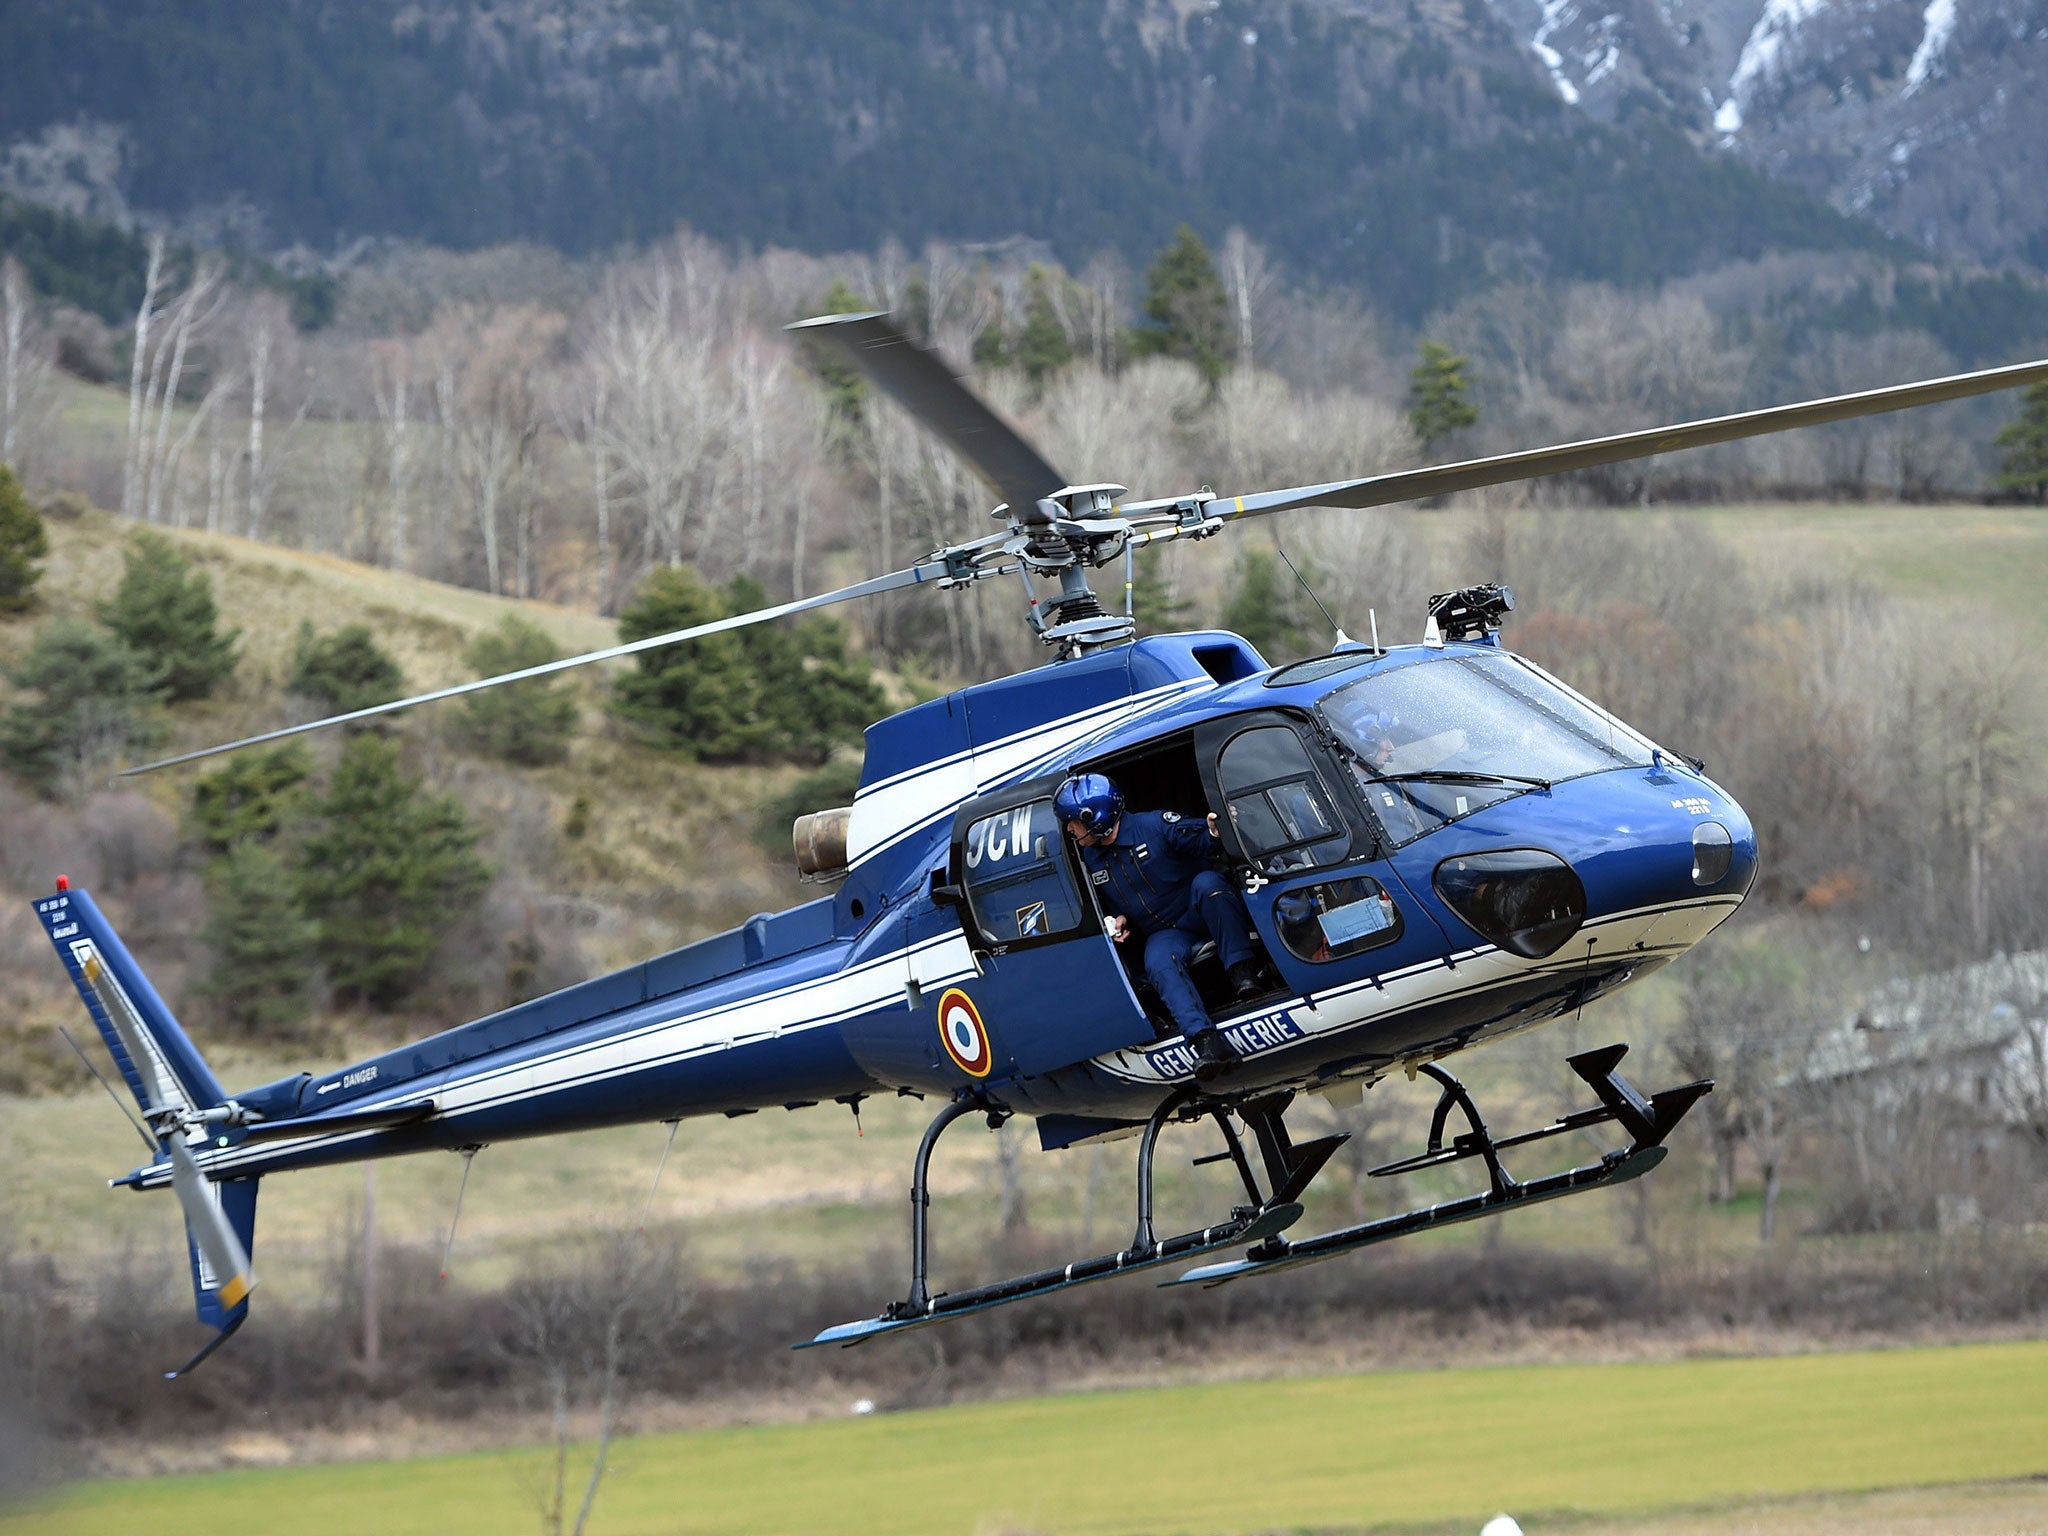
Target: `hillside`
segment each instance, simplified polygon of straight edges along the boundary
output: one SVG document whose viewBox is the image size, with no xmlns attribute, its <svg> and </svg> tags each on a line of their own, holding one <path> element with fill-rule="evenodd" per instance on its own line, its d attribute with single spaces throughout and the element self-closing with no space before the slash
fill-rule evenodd
<svg viewBox="0 0 2048 1536">
<path fill-rule="evenodd" d="M 325 1013 L 309 1030 L 306 1043 L 341 1050 L 361 1037 L 420 1032 L 513 1000 L 512 994 L 554 986 L 736 924 L 755 911 L 784 907 L 810 893 L 753 839 L 759 805 L 797 776 L 797 770 L 706 768 L 639 745 L 607 715 L 605 673 L 597 668 L 577 681 L 582 720 L 565 764 L 519 770 L 467 751 L 458 734 L 461 705 L 417 711 L 399 725 L 409 766 L 436 788 L 455 791 L 486 836 L 480 850 L 498 873 L 480 909 L 454 928 L 441 967 L 451 980 L 395 1019 Z M 50 964 L 25 903 L 59 871 L 99 893 L 173 1003 L 204 1034 L 210 1025 L 207 1002 L 189 991 L 203 962 L 196 945 L 203 855 L 184 829 L 194 777 L 214 764 L 131 782 L 86 800 L 50 805 L 0 776 L 0 977 L 17 1005 L 0 1031 L 0 1069 L 34 1082 L 51 1072 L 51 1021 L 70 1022 L 77 1003 Z M 545 629 L 565 653 L 615 642 L 610 621 L 542 603 L 522 603 L 333 558 L 229 537 L 177 530 L 169 536 L 210 575 L 225 623 L 242 629 L 242 661 L 217 697 L 175 707 L 167 749 L 182 751 L 289 723 L 283 687 L 301 621 L 322 632 L 367 623 L 416 689 L 467 679 L 461 653 L 474 636 L 514 610 Z M 40 621 L 87 614 L 119 581 L 128 525 L 95 511 L 73 521 L 53 520 L 40 613 L 0 623 L 0 668 L 19 661 Z M 516 968 L 507 943 L 527 945 Z M 337 744 L 326 740 L 315 751 L 330 760 Z"/>
</svg>

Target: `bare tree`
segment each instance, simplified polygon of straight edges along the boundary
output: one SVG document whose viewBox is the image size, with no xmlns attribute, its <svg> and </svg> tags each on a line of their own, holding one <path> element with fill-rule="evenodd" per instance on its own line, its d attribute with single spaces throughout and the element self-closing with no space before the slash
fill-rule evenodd
<svg viewBox="0 0 2048 1536">
<path fill-rule="evenodd" d="M 373 344 L 371 351 L 371 388 L 382 436 L 389 515 L 389 551 L 391 564 L 402 571 L 410 566 L 409 499 L 414 448 L 412 434 L 415 363 L 409 343 L 396 337 Z"/>
<path fill-rule="evenodd" d="M 600 442 L 638 508 L 642 521 L 642 562 L 680 563 L 694 540 L 691 516 L 731 416 L 717 365 L 723 320 L 717 274 L 705 272 L 703 255 L 686 248 L 667 254 L 642 273 L 616 275 L 607 292 L 591 353 L 592 366 L 602 378 L 607 404 Z"/>
<path fill-rule="evenodd" d="M 1241 226 L 1234 226 L 1227 232 L 1221 251 L 1222 274 L 1228 290 L 1235 324 L 1237 345 L 1236 361 L 1240 368 L 1250 368 L 1255 360 L 1256 322 L 1263 310 L 1263 303 L 1276 278 L 1264 248 L 1252 239 Z"/>
<path fill-rule="evenodd" d="M 0 264 L 0 462 L 20 470 L 32 427 L 45 403 L 51 362 L 34 322 L 34 293 L 19 262 L 10 257 Z"/>
<path fill-rule="evenodd" d="M 292 334 L 289 317 L 282 300 L 273 295 L 259 295 L 249 306 L 243 328 L 250 403 L 246 460 L 246 534 L 252 538 L 263 537 L 277 466 L 266 457 L 265 428 L 279 361 Z"/>
<path fill-rule="evenodd" d="M 481 545 L 487 591 L 504 592 L 503 512 L 514 503 L 514 573 L 517 596 L 530 596 L 533 588 L 533 543 L 529 504 L 514 502 L 522 491 L 547 414 L 541 366 L 562 326 L 562 316 L 527 305 L 509 306 L 486 314 L 466 305 L 448 308 L 437 319 L 430 339 L 439 358 L 435 393 L 452 454 L 452 473 L 472 512 Z"/>
<path fill-rule="evenodd" d="M 1125 307 L 1135 294 L 1135 284 L 1127 262 L 1118 252 L 1104 251 L 1091 258 L 1080 277 L 1080 284 L 1089 296 L 1087 327 L 1090 351 L 1098 371 L 1113 372 L 1122 364 L 1120 340 Z"/>
<path fill-rule="evenodd" d="M 687 1271 L 679 1248 L 638 1231 L 616 1228 L 589 1235 L 560 1266 L 523 1275 L 510 1291 L 511 1329 L 505 1352 L 539 1376 L 553 1430 L 549 1470 L 536 1491 L 544 1534 L 582 1536 L 593 1512 L 620 1422 L 625 1385 L 635 1357 L 672 1346 L 671 1335 L 690 1303 Z M 578 1503 L 571 1518 L 571 1447 L 579 1416 L 595 1416 L 594 1440 Z"/>
<path fill-rule="evenodd" d="M 137 516 L 141 503 L 141 452 L 144 439 L 143 398 L 150 334 L 157 312 L 157 306 L 163 275 L 165 237 L 158 231 L 148 241 L 144 293 L 137 310 L 130 367 L 128 426 L 123 466 L 121 511 L 129 517 Z"/>
</svg>

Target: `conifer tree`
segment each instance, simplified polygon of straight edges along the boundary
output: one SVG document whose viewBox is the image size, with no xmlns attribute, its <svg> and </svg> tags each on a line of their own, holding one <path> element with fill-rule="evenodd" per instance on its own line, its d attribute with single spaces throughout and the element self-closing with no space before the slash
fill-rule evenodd
<svg viewBox="0 0 2048 1536">
<path fill-rule="evenodd" d="M 825 388 L 830 418 L 841 437 L 863 431 L 863 418 L 868 386 L 858 371 L 842 362 L 822 346 L 811 346 L 807 350 L 812 369 Z M 863 301 L 842 278 L 835 278 L 814 315 L 862 313 L 874 307 Z"/>
<path fill-rule="evenodd" d="M 1162 355 L 1190 360 L 1213 387 L 1228 368 L 1232 334 L 1228 296 L 1209 251 L 1189 225 L 1181 225 L 1172 244 L 1162 250 L 1148 270 L 1144 312 L 1150 324 L 1132 334 L 1133 350 L 1142 355 Z"/>
<path fill-rule="evenodd" d="M 1443 438 L 1477 423 L 1478 411 L 1467 398 L 1470 382 L 1466 372 L 1467 359 L 1440 343 L 1425 339 L 1421 344 L 1421 360 L 1411 372 L 1408 419 L 1426 458 Z"/>
<path fill-rule="evenodd" d="M 568 687 L 536 679 L 501 686 L 467 697 L 465 727 L 469 738 L 483 750 L 506 761 L 531 766 L 562 761 L 568 755 L 568 740 L 579 718 L 576 702 Z M 559 660 L 560 653 L 542 628 L 514 614 L 508 614 L 498 626 L 477 636 L 466 652 L 466 659 L 479 677 L 491 677 Z"/>
<path fill-rule="evenodd" d="M 2026 392 L 2020 416 L 2005 426 L 1994 438 L 1994 445 L 2005 450 L 1996 483 L 1996 488 L 2027 493 L 2036 504 L 2048 504 L 2048 382 L 2032 385 Z"/>
<path fill-rule="evenodd" d="M 1072 344 L 1052 302 L 1051 276 L 1042 265 L 1034 263 L 1027 272 L 1024 323 L 1017 340 L 1016 357 L 1028 380 L 1036 389 L 1072 359 Z"/>
<path fill-rule="evenodd" d="M 777 624 L 756 625 L 738 632 L 759 691 L 760 711 L 771 732 L 771 750 L 776 757 L 814 765 L 824 765 L 835 744 L 858 741 L 866 726 L 885 712 L 885 702 L 872 681 L 868 664 L 847 657 L 843 627 L 832 619 L 813 614 L 789 629 Z M 727 586 L 724 599 L 730 613 L 749 612 L 767 605 L 767 592 L 750 577 L 740 576 Z"/>
<path fill-rule="evenodd" d="M 830 619 L 812 618 L 790 628 L 765 623 L 640 654 L 638 672 L 619 679 L 614 708 L 647 729 L 657 744 L 708 762 L 824 761 L 835 743 L 854 740 L 885 706 L 866 665 L 846 656 L 844 630 Z M 766 606 L 766 591 L 749 577 L 738 577 L 721 593 L 705 585 L 686 567 L 651 572 L 634 603 L 621 613 L 620 638 L 628 641 L 685 628 Z"/>
<path fill-rule="evenodd" d="M 972 361 L 978 370 L 993 371 L 1009 367 L 1012 361 L 1003 306 L 998 297 L 995 313 L 982 328 L 975 333 L 971 348 Z"/>
<path fill-rule="evenodd" d="M 726 632 L 638 654 L 636 671 L 621 677 L 615 686 L 615 710 L 644 728 L 656 743 L 692 758 L 731 761 L 757 754 L 768 745 L 756 722 L 758 689 L 739 634 Z M 709 622 L 730 615 L 719 595 L 686 567 L 665 567 L 651 572 L 619 619 L 620 640 L 629 642 Z"/>
<path fill-rule="evenodd" d="M 260 841 L 242 841 L 212 863 L 207 873 L 208 915 L 201 936 L 212 953 L 212 966 L 198 990 L 217 1004 L 226 1022 L 249 1034 L 267 1034 L 300 1021 L 306 1013 L 319 950 L 319 929 L 303 910 L 298 882 L 278 850 Z"/>
<path fill-rule="evenodd" d="M 7 674 L 15 686 L 36 691 L 42 698 L 18 703 L 0 715 L 0 761 L 46 794 L 55 794 L 65 782 L 94 771 L 126 750 L 155 742 L 162 734 L 156 671 L 121 640 L 103 628 L 81 620 L 62 619 L 41 627 L 25 660 Z"/>
<path fill-rule="evenodd" d="M 236 666 L 238 629 L 221 635 L 209 575 L 194 568 L 167 537 L 144 529 L 124 555 L 124 578 L 112 598 L 97 605 L 100 621 L 157 668 L 166 698 L 173 702 L 205 697 Z"/>
<path fill-rule="evenodd" d="M 330 713 L 345 713 L 403 696 L 405 680 L 397 663 L 377 645 L 370 629 L 366 624 L 351 624 L 329 635 L 317 636 L 309 623 L 302 623 L 295 648 L 293 671 L 287 686 L 289 692 L 304 697 Z"/>
<path fill-rule="evenodd" d="M 193 788 L 192 822 L 200 838 L 216 853 L 225 853 L 243 843 L 273 841 L 305 806 L 309 798 L 312 761 L 304 747 L 294 741 L 264 750 L 234 754 L 223 767 L 198 779 Z"/>
<path fill-rule="evenodd" d="M 47 534 L 41 517 L 29 502 L 12 470 L 0 463 L 0 615 L 25 612 L 34 605 L 33 588 L 43 572 L 33 563 L 48 554 Z"/>
<path fill-rule="evenodd" d="M 1294 613 L 1291 599 L 1291 578 L 1284 577 L 1279 562 L 1270 551 L 1248 546 L 1242 554 L 1236 578 L 1221 614 L 1223 625 L 1246 639 L 1270 661 L 1277 661 L 1300 651 L 1304 643 L 1302 628 Z"/>
<path fill-rule="evenodd" d="M 419 781 L 404 774 L 394 742 L 368 733 L 349 738 L 302 847 L 298 884 L 304 907 L 317 926 L 330 981 L 342 995 L 380 1008 L 393 1005 L 422 982 L 450 917 L 487 886 L 490 870 L 473 852 L 479 837 L 454 797 L 423 793 Z"/>
</svg>

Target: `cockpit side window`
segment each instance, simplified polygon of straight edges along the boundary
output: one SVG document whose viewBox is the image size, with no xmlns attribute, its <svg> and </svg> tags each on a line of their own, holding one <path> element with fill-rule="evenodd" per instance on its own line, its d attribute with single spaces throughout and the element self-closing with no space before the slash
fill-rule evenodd
<svg viewBox="0 0 2048 1536">
<path fill-rule="evenodd" d="M 1350 851 L 1351 834 L 1296 732 L 1283 724 L 1257 726 L 1232 737 L 1220 753 L 1217 770 L 1227 816 L 1246 860 L 1268 877 L 1341 862 Z"/>
<path fill-rule="evenodd" d="M 969 821 L 958 847 L 961 884 L 979 941 L 988 948 L 1008 948 L 1066 937 L 1082 926 L 1085 910 L 1081 892 L 1065 850 L 1050 797 L 996 809 Z"/>
</svg>

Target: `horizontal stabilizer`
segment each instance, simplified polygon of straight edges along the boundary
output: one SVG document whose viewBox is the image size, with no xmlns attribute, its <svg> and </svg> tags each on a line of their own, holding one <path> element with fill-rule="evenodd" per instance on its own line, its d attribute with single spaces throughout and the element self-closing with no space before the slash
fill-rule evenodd
<svg viewBox="0 0 2048 1536">
<path fill-rule="evenodd" d="M 423 1098 L 394 1105 L 357 1111 L 344 1111 L 254 1123 L 245 1128 L 245 1139 L 253 1142 L 281 1140 L 346 1131 L 390 1128 L 419 1123 L 435 1112 L 436 1100 Z"/>
</svg>

